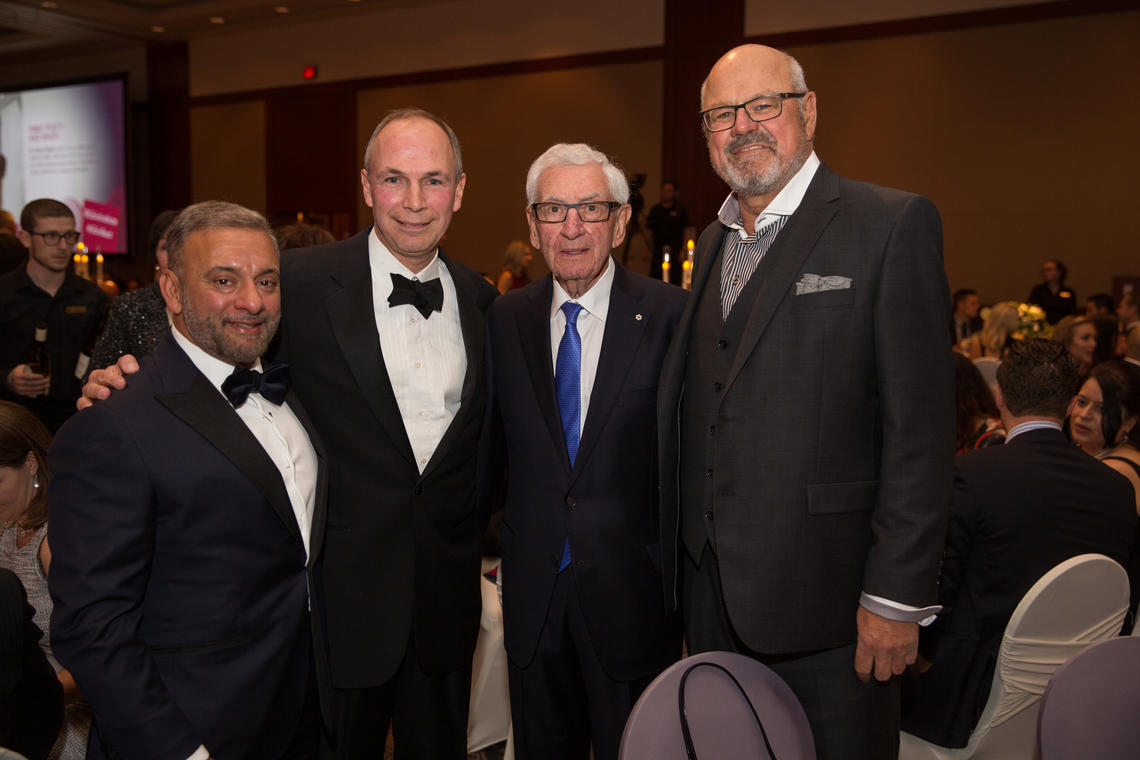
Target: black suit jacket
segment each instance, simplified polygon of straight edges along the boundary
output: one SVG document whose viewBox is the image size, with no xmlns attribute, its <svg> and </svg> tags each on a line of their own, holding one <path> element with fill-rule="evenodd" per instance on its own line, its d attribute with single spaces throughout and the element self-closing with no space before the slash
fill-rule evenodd
<svg viewBox="0 0 1140 760">
<path fill-rule="evenodd" d="M 1126 478 L 1069 443 L 1059 430 L 1043 429 L 1019 434 L 1004 445 L 965 453 L 957 457 L 953 507 L 940 582 L 940 600 L 944 608 L 936 621 L 921 632 L 920 651 L 933 665 L 908 692 L 904 707 L 904 729 L 943 747 L 964 747 L 988 698 L 1002 634 L 1018 602 L 1040 577 L 1066 559 L 1085 553 L 1103 553 L 1127 567 L 1134 545 L 1138 521 L 1130 482 Z"/>
<path fill-rule="evenodd" d="M 51 630 L 54 654 L 71 672 L 93 707 L 98 730 L 118 757 L 184 760 L 202 743 L 215 757 L 279 757 L 294 734 L 305 702 L 314 640 L 309 614 L 310 570 L 320 554 L 324 511 L 325 470 L 319 439 L 310 436 L 321 462 L 307 563 L 299 527 L 278 469 L 230 405 L 168 335 L 131 378 L 127 389 L 73 417 L 56 436 L 48 458 L 54 475 L 48 496 L 53 560 L 49 582 L 54 602 Z M 308 429 L 307 418 L 295 395 L 286 402 Z"/>
<path fill-rule="evenodd" d="M 953 448 L 953 369 L 945 332 L 949 314 L 948 289 L 943 268 L 940 218 L 932 203 L 919 196 L 844 179 L 820 165 L 796 213 L 787 222 L 761 263 L 763 279 L 753 302 L 734 305 L 749 310 L 748 323 L 718 399 L 714 472 L 716 547 L 727 615 L 748 648 L 765 653 L 798 652 L 842 646 L 856 640 L 855 618 L 861 591 L 918 608 L 935 602 L 937 570 L 949 506 Z M 720 298 L 708 286 L 726 228 L 718 220 L 704 230 L 697 245 L 694 291 L 663 367 L 658 415 L 661 450 L 662 525 L 667 600 L 674 603 L 680 510 L 698 507 L 679 503 L 679 436 L 708 433 L 680 430 L 679 409 L 683 392 L 704 392 L 683 387 L 690 348 L 718 340 L 716 336 L 694 334 L 694 315 L 701 298 Z M 807 274 L 850 278 L 849 288 L 797 294 L 796 284 Z"/>
<path fill-rule="evenodd" d="M 368 252 L 368 230 L 344 242 L 282 253 L 283 316 L 279 352 L 293 367 L 294 386 L 327 446 L 330 472 L 329 513 L 325 555 L 319 573 L 325 596 L 333 683 L 338 688 L 378 687 L 396 674 L 414 630 L 416 652 L 426 672 L 449 672 L 471 664 L 481 612 L 480 573 L 482 523 L 475 508 L 475 471 L 478 438 L 485 409 L 483 361 L 484 313 L 498 291 L 475 272 L 440 253 L 455 283 L 467 361 L 461 407 L 421 475 L 417 468 L 384 361 L 376 326 Z"/>
<path fill-rule="evenodd" d="M 488 369 L 491 406 L 491 435 L 500 430 L 505 440 L 496 450 L 508 456 L 509 484 L 501 529 L 505 639 L 510 660 L 522 668 L 530 664 L 541 632 L 566 538 L 570 539 L 574 576 L 585 620 L 600 661 L 612 678 L 627 681 L 656 674 L 680 655 L 677 621 L 669 618 L 660 597 L 661 559 L 659 546 L 655 407 L 659 368 L 688 294 L 679 288 L 633 274 L 611 261 L 616 268 L 598 366 L 575 464 L 571 469 L 555 393 L 550 326 L 553 280 L 548 277 L 500 297 L 488 313 Z"/>
</svg>

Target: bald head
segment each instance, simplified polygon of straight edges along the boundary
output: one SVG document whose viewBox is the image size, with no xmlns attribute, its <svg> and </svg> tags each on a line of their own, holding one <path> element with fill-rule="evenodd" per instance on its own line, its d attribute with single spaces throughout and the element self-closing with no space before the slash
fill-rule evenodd
<svg viewBox="0 0 1140 760">
<path fill-rule="evenodd" d="M 812 152 L 816 118 L 816 95 L 807 89 L 802 68 L 795 59 L 780 51 L 760 45 L 743 45 L 728 52 L 715 63 L 702 86 L 701 109 L 735 109 L 731 127 L 722 121 L 718 131 L 705 130 L 712 167 L 738 197 L 746 224 L 762 211 L 803 165 Z M 750 109 L 741 106 L 767 95 L 773 106 L 762 116 L 750 115 Z"/>
</svg>

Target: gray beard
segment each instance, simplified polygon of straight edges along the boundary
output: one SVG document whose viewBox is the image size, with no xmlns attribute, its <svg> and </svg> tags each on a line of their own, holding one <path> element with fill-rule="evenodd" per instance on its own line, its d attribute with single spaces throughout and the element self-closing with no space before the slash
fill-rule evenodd
<svg viewBox="0 0 1140 760">
<path fill-rule="evenodd" d="M 773 140 L 759 132 L 734 137 L 725 147 L 726 160 L 723 169 L 717 168 L 716 172 L 735 194 L 745 198 L 762 196 L 779 191 L 802 166 L 812 151 L 812 143 L 804 142 L 799 151 L 785 167 L 773 160 L 764 170 L 751 170 L 734 164 L 728 156 L 734 150 L 748 145 L 759 144 L 767 146 L 775 152 L 775 144 Z"/>
</svg>

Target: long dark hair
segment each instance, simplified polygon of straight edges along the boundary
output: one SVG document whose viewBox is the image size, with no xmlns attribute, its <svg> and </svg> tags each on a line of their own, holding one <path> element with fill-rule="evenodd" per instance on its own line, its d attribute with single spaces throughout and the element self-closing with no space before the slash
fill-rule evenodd
<svg viewBox="0 0 1140 760">
<path fill-rule="evenodd" d="M 961 449 L 969 444 L 976 429 L 976 419 L 981 416 L 998 417 L 999 413 L 991 390 L 986 384 L 980 372 L 970 359 L 960 354 L 954 353 L 957 413 L 956 424 L 956 448 Z"/>
<path fill-rule="evenodd" d="M 47 521 L 47 510 L 46 495 L 51 478 L 46 459 L 52 438 L 46 427 L 35 415 L 23 406 L 5 401 L 0 401 L 0 467 L 23 467 L 29 452 L 35 457 L 37 464 L 38 487 L 32 498 L 27 511 L 21 522 L 25 527 L 37 528 Z"/>
<path fill-rule="evenodd" d="M 1088 377 L 1097 382 L 1101 390 L 1102 400 L 1101 426 L 1106 448 L 1115 445 L 1117 436 L 1126 418 L 1140 414 L 1140 380 L 1137 376 L 1140 372 L 1121 361 L 1111 361 L 1095 366 Z M 1140 424 L 1133 424 L 1125 439 L 1135 445 L 1140 445 Z"/>
</svg>

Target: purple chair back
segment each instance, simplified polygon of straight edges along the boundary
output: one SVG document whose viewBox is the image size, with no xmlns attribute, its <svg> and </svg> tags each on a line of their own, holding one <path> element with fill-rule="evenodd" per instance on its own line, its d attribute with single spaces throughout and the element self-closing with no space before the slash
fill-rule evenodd
<svg viewBox="0 0 1140 760">
<path fill-rule="evenodd" d="M 627 720 L 618 760 L 736 760 L 743 758 L 762 760 L 815 760 L 814 742 L 804 710 L 787 684 L 768 667 L 746 656 L 727 652 L 710 652 L 684 659 L 670 667 L 655 679 L 641 696 Z"/>
<path fill-rule="evenodd" d="M 1137 727 L 1137 711 L 1140 707 L 1140 637 L 1120 637 L 1094 644 L 1072 658 L 1057 670 L 1046 688 L 1038 715 L 1037 733 L 1040 760 L 1133 760 L 1140 756 L 1140 731 Z"/>
</svg>

